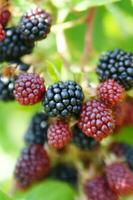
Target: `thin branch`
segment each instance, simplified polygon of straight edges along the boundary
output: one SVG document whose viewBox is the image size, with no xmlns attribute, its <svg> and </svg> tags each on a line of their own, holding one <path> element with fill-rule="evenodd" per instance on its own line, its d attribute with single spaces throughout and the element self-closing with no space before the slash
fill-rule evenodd
<svg viewBox="0 0 133 200">
<path fill-rule="evenodd" d="M 92 49 L 92 39 L 93 25 L 94 19 L 96 8 L 94 7 L 90 9 L 86 20 L 87 26 L 87 28 L 85 36 L 85 44 L 83 54 L 81 60 L 81 68 L 82 72 L 85 72 L 85 67 L 87 63 L 88 59 L 89 53 Z"/>
</svg>

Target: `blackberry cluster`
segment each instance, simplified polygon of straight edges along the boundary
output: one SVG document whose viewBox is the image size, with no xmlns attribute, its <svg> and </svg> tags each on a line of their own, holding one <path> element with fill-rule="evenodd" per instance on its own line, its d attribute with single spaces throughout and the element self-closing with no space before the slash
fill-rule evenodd
<svg viewBox="0 0 133 200">
<path fill-rule="evenodd" d="M 5 75 L 0 74 L 0 100 L 5 101 L 5 102 L 8 101 L 14 100 L 14 97 L 13 92 L 16 78 L 15 76 L 9 77 L 3 76 Z"/>
<path fill-rule="evenodd" d="M 33 117 L 30 123 L 30 125 L 25 135 L 25 142 L 29 145 L 34 144 L 38 144 L 43 145 L 46 141 L 47 143 L 47 137 L 48 121 L 48 117 L 45 113 L 41 112 L 37 113 L 33 116 Z"/>
<path fill-rule="evenodd" d="M 72 115 L 76 115 L 79 114 L 84 97 L 82 90 L 82 89 L 76 82 L 72 81 L 66 81 L 64 82 L 59 82 L 52 85 L 48 87 L 47 91 L 44 97 L 43 102 L 44 107 L 49 116 L 54 117 L 68 117 Z"/>
<path fill-rule="evenodd" d="M 24 39 L 23 35 L 21 33 L 20 29 L 17 27 L 13 27 L 9 28 L 6 28 L 5 31 L 6 34 L 4 39 L 0 43 L 0 62 L 6 61 L 10 61 L 18 59 L 24 55 L 29 54 L 31 53 L 34 46 L 34 43 L 32 42 L 30 42 Z"/>
<path fill-rule="evenodd" d="M 127 90 L 133 88 L 133 53 L 127 52 L 124 51 L 119 49 L 116 49 L 112 51 L 108 51 L 103 54 L 100 59 L 97 68 L 97 73 L 99 77 L 100 81 L 102 81 L 102 82 L 109 79 L 113 79 L 117 81 L 119 83 Z"/>
<path fill-rule="evenodd" d="M 71 185 L 75 187 L 77 187 L 78 183 L 78 172 L 75 166 L 70 166 L 66 164 L 62 163 L 57 164 L 55 167 L 54 166 L 51 170 L 51 173 L 50 174 L 51 178 L 65 182 L 66 182 Z"/>
<path fill-rule="evenodd" d="M 30 186 L 31 186 L 31 184 L 38 181 L 39 180 L 43 179 L 49 172 L 50 168 L 50 164 L 49 157 L 47 153 L 43 148 L 42 145 L 31 145 L 30 147 L 24 148 L 19 159 L 18 160 L 15 170 L 14 174 L 18 184 L 18 187 L 22 188 L 26 188 Z"/>
<path fill-rule="evenodd" d="M 93 150 L 100 145 L 99 144 L 99 143 L 91 137 L 86 136 L 79 128 L 77 124 L 73 126 L 72 131 L 73 136 L 72 139 L 72 143 L 74 144 L 79 148 L 83 150 Z"/>
<path fill-rule="evenodd" d="M 25 39 L 29 40 L 34 41 L 40 40 L 46 38 L 47 35 L 50 31 L 51 23 L 51 18 L 50 14 L 43 10 L 39 8 L 35 8 L 25 13 L 21 20 L 20 24 L 20 28 L 23 35 Z"/>
</svg>

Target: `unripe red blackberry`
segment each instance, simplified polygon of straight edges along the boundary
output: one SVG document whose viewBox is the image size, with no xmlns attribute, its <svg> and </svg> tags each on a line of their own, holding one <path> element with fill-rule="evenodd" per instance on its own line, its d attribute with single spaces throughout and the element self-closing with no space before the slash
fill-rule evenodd
<svg viewBox="0 0 133 200">
<path fill-rule="evenodd" d="M 92 137 L 96 140 L 98 141 L 101 140 L 109 135 L 113 132 L 114 126 L 114 121 L 112 113 L 113 112 L 104 105 L 104 104 L 97 100 L 91 100 L 83 104 L 80 114 L 79 120 L 78 123 L 79 128 L 81 129 L 83 133 L 90 137 Z"/>
<path fill-rule="evenodd" d="M 66 117 L 70 117 L 70 116 L 79 114 L 84 97 L 84 95 L 81 87 L 74 81 L 67 81 L 63 82 L 59 82 L 52 84 L 54 85 L 49 86 L 45 94 L 43 102 L 44 108 L 48 115 L 52 117 L 59 117 L 61 118 Z"/>
<path fill-rule="evenodd" d="M 65 182 L 75 187 L 78 185 L 78 172 L 75 166 L 66 164 L 67 163 L 60 163 L 58 164 L 51 169 L 50 176 L 53 180 L 54 179 Z"/>
<path fill-rule="evenodd" d="M 97 73 L 99 77 L 99 80 L 102 82 L 109 79 L 113 79 L 117 81 L 120 84 L 127 90 L 133 88 L 133 53 L 127 52 L 124 51 L 119 49 L 115 49 L 115 50 L 105 52 L 100 58 L 99 61 L 97 68 Z"/>
<path fill-rule="evenodd" d="M 43 96 L 45 92 L 44 80 L 38 74 L 32 73 L 23 73 L 25 74 L 20 74 L 18 78 L 15 83 L 14 94 L 15 97 L 18 102 L 23 105 L 31 105 L 37 103 L 41 101 Z"/>
<path fill-rule="evenodd" d="M 97 146 L 98 148 L 99 144 L 96 140 L 91 137 L 86 136 L 80 129 L 77 124 L 73 126 L 72 129 L 72 143 L 82 150 L 94 150 Z"/>
<path fill-rule="evenodd" d="M 5 38 L 5 34 L 6 35 L 2 25 L 0 23 L 0 41 L 1 41 Z"/>
<path fill-rule="evenodd" d="M 27 131 L 26 130 L 25 139 L 26 144 L 30 145 L 31 144 L 40 144 L 42 145 L 47 142 L 47 137 L 48 121 L 48 117 L 45 113 L 41 112 L 36 113 L 34 116 L 33 116 Z"/>
<path fill-rule="evenodd" d="M 133 110 L 133 98 L 132 97 L 128 97 L 125 102 L 124 106 L 126 107 L 126 112 L 125 110 L 126 114 L 124 121 L 124 125 L 126 125 L 133 126 L 133 112 L 132 114 Z"/>
<path fill-rule="evenodd" d="M 57 148 L 55 149 L 60 149 L 64 147 L 65 145 L 69 143 L 70 140 L 72 135 L 70 130 L 68 126 L 64 121 L 59 120 L 54 122 L 52 122 L 54 123 L 50 125 L 48 129 L 48 144 L 52 147 Z"/>
<path fill-rule="evenodd" d="M 129 169 L 127 165 L 123 163 L 114 163 L 106 167 L 106 175 L 109 186 L 111 189 L 111 190 L 115 192 L 119 195 L 127 195 L 131 193 L 133 193 L 133 174 Z"/>
<path fill-rule="evenodd" d="M 11 16 L 11 14 L 9 10 L 3 9 L 5 10 L 1 10 L 0 13 L 0 24 L 3 24 L 1 25 L 6 26 Z"/>
<path fill-rule="evenodd" d="M 97 95 L 98 99 L 102 101 L 105 105 L 111 108 L 112 107 L 117 105 L 123 101 L 124 99 L 124 88 L 115 81 L 115 80 L 110 79 L 100 84 L 97 89 Z"/>
<path fill-rule="evenodd" d="M 85 184 L 85 192 L 88 198 L 88 200 L 116 200 L 120 199 L 118 197 L 109 187 L 105 176 L 101 176 L 103 177 L 97 177 L 91 180 L 88 180 Z"/>
<path fill-rule="evenodd" d="M 0 100 L 5 101 L 10 101 L 14 100 L 14 96 L 13 93 L 16 77 L 16 76 L 7 77 L 1 74 L 0 75 Z"/>
<path fill-rule="evenodd" d="M 47 37 L 47 35 L 50 31 L 51 23 L 51 18 L 50 14 L 46 12 L 46 11 L 39 8 L 35 8 L 35 9 L 30 10 L 25 13 L 22 17 L 20 23 L 20 28 L 23 35 L 25 39 L 33 41 L 41 40 Z"/>
<path fill-rule="evenodd" d="M 26 41 L 22 35 L 19 28 L 17 27 L 12 27 L 10 28 L 6 28 L 5 31 L 6 34 L 4 38 L 0 43 L 0 62 L 7 61 L 12 61 L 17 59 L 17 60 L 23 56 L 32 52 L 34 45 L 34 43 L 32 42 Z"/>
<path fill-rule="evenodd" d="M 32 145 L 24 149 L 23 150 L 20 157 L 17 162 L 16 167 L 14 174 L 15 174 L 15 178 L 17 181 L 18 186 L 21 188 L 27 188 L 33 184 L 34 183 L 42 179 L 48 174 L 50 167 L 50 162 L 49 157 L 47 153 L 44 149 L 42 145 Z"/>
</svg>

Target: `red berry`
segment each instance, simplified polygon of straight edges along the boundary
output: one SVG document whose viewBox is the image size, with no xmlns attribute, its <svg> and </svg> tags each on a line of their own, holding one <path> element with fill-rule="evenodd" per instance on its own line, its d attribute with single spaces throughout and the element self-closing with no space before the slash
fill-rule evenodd
<svg viewBox="0 0 133 200">
<path fill-rule="evenodd" d="M 112 114 L 112 111 L 109 109 L 102 103 L 97 100 L 92 100 L 84 104 L 83 105 L 81 111 L 79 120 L 78 125 L 80 129 L 81 129 L 83 133 L 90 137 L 92 137 L 96 140 L 98 141 L 101 140 L 109 135 L 113 132 L 114 126 L 114 122 Z"/>
<path fill-rule="evenodd" d="M 68 125 L 63 121 L 60 120 L 56 121 L 52 124 L 49 126 L 48 131 L 48 144 L 53 147 L 57 149 L 61 149 L 62 148 L 70 141 L 71 137 L 71 130 L 70 132 Z"/>
<path fill-rule="evenodd" d="M 105 176 L 101 176 L 103 177 L 97 177 L 91 180 L 86 182 L 85 187 L 85 191 L 87 196 L 89 200 L 118 200 L 118 196 L 112 191 L 111 191 L 109 187 Z"/>
<path fill-rule="evenodd" d="M 25 105 L 31 105 L 41 101 L 45 91 L 44 81 L 38 74 L 32 73 L 26 74 L 28 73 L 20 74 L 16 82 L 15 83 L 14 95 L 16 99 L 20 104 Z"/>
<path fill-rule="evenodd" d="M 114 80 L 109 79 L 109 80 L 106 81 L 100 84 L 97 89 L 97 95 L 99 99 L 100 100 L 109 107 L 112 107 L 118 104 L 124 100 L 124 88 L 120 85 Z"/>
<path fill-rule="evenodd" d="M 9 10 L 2 10 L 0 13 L 0 23 L 4 26 L 7 24 L 11 16 L 11 14 Z"/>
<path fill-rule="evenodd" d="M 106 170 L 106 175 L 109 186 L 113 191 L 120 195 L 127 195 L 131 193 L 133 193 L 133 174 L 129 169 L 127 165 L 123 163 L 115 163 L 108 166 L 107 165 L 105 172 Z"/>
<path fill-rule="evenodd" d="M 17 181 L 17 185 L 21 188 L 26 188 L 30 186 L 35 182 L 42 179 L 48 174 L 50 167 L 50 161 L 47 153 L 41 145 L 31 145 L 23 150 L 21 155 L 17 163 L 15 171 L 15 177 Z"/>
<path fill-rule="evenodd" d="M 5 37 L 5 32 L 2 25 L 0 23 L 0 41 L 2 41 Z"/>
</svg>

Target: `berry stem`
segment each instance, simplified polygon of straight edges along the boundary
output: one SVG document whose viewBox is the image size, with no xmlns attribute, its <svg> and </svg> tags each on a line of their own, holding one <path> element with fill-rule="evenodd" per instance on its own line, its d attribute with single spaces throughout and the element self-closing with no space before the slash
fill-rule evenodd
<svg viewBox="0 0 133 200">
<path fill-rule="evenodd" d="M 85 72 L 85 66 L 87 63 L 88 59 L 88 55 L 89 53 L 92 49 L 92 38 L 93 26 L 95 14 L 96 8 L 94 7 L 92 7 L 89 11 L 87 18 L 86 17 L 87 29 L 85 35 L 85 42 L 83 54 L 81 60 L 81 71 L 84 72 Z"/>
</svg>

